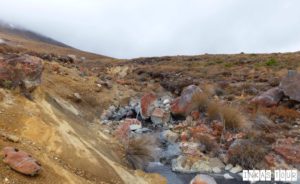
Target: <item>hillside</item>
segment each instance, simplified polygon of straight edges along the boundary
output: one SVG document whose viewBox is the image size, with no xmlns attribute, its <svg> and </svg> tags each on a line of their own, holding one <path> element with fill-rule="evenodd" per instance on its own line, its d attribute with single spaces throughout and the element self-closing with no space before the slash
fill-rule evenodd
<svg viewBox="0 0 300 184">
<path fill-rule="evenodd" d="M 262 100 L 253 101 L 253 98 L 273 88 L 280 86 L 283 79 L 290 73 L 300 72 L 300 53 L 246 54 L 225 55 L 173 56 L 146 58 L 138 58 L 130 60 L 123 60 L 81 51 L 61 44 L 52 40 L 44 40 L 15 32 L 0 29 L 0 38 L 5 43 L 0 43 L 0 77 L 2 84 L 0 91 L 0 149 L 6 146 L 12 146 L 30 153 L 41 163 L 43 169 L 37 177 L 24 176 L 12 170 L 4 163 L 0 163 L 0 180 L 4 183 L 24 184 L 41 183 L 45 184 L 70 183 L 78 184 L 123 183 L 133 184 L 152 183 L 166 183 L 166 178 L 170 182 L 174 176 L 179 184 L 194 177 L 195 173 L 192 168 L 202 173 L 201 167 L 196 164 L 206 159 L 208 167 L 212 167 L 207 160 L 217 159 L 223 174 L 225 165 L 231 163 L 247 169 L 251 166 L 258 168 L 280 168 L 299 169 L 300 137 L 300 103 L 289 93 L 281 90 L 279 101 L 271 94 Z M 143 128 L 153 136 L 167 131 L 168 135 L 159 147 L 164 152 L 165 147 L 180 145 L 180 154 L 170 155 L 175 161 L 166 156 L 154 159 L 179 172 L 193 174 L 185 176 L 159 173 L 165 176 L 144 172 L 152 170 L 134 164 L 139 161 L 144 162 L 145 158 L 139 160 L 135 157 L 128 159 L 129 153 L 126 140 L 138 135 L 137 131 Z M 29 81 L 34 82 L 35 90 L 27 88 L 25 79 L 28 71 L 16 69 L 24 77 L 7 79 L 8 65 L 21 57 L 42 62 L 41 81 L 30 75 Z M 247 156 L 239 152 L 250 147 L 262 151 L 257 154 L 250 151 Z M 231 145 L 238 140 L 246 141 L 236 149 Z M 226 179 L 211 175 L 220 183 L 230 183 Z M 241 162 L 246 157 L 259 158 Z M 294 86 L 296 90 L 300 88 L 297 79 Z M 145 142 L 143 146 L 152 146 L 152 142 Z M 140 122 L 135 121 L 131 118 L 138 118 Z M 203 173 L 212 172 L 210 168 Z M 153 173 L 160 172 L 152 168 Z M 36 74 L 36 69 L 29 72 Z M 184 159 L 181 164 L 179 158 Z M 154 105 L 157 111 L 153 112 Z M 134 100 L 138 101 L 136 106 Z"/>
</svg>

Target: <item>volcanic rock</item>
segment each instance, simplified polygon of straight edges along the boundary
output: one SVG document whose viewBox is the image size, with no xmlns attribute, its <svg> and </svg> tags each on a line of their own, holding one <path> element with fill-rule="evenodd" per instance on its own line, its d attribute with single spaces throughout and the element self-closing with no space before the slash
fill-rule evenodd
<svg viewBox="0 0 300 184">
<path fill-rule="evenodd" d="M 11 87 L 15 87 L 20 86 L 21 88 L 27 92 L 30 92 L 34 90 L 41 82 L 41 77 L 43 69 L 43 67 L 42 60 L 36 57 L 27 55 L 22 55 L 24 56 L 15 57 L 8 59 L 4 60 L 0 60 L 0 86 L 9 88 Z"/>
<path fill-rule="evenodd" d="M 283 92 L 282 91 L 279 87 L 274 87 L 276 88 L 272 88 L 267 91 L 256 97 L 251 100 L 251 103 L 268 107 L 275 106 L 279 103 L 283 96 Z"/>
<path fill-rule="evenodd" d="M 148 93 L 144 95 L 141 99 L 140 112 L 143 119 L 146 119 L 150 117 L 155 107 L 155 103 L 157 99 L 157 96 L 155 94 L 151 93 Z"/>
<path fill-rule="evenodd" d="M 296 74 L 291 74 L 284 78 L 282 80 L 280 84 L 280 88 L 283 90 L 284 94 L 290 98 L 292 100 L 294 100 L 300 102 L 300 74 L 298 74 L 294 73 Z"/>
<path fill-rule="evenodd" d="M 170 119 L 170 113 L 166 111 L 163 109 L 159 108 L 155 108 L 151 114 L 151 120 L 154 124 L 158 125 L 156 124 L 162 124 L 167 123 Z"/>
<path fill-rule="evenodd" d="M 202 91 L 199 87 L 194 85 L 191 85 L 187 87 L 183 89 L 183 90 L 180 97 L 176 98 L 171 104 L 171 113 L 174 115 L 186 116 L 190 114 L 193 110 L 197 109 L 197 102 L 193 100 L 194 97 L 202 93 Z"/>
<path fill-rule="evenodd" d="M 191 184 L 217 184 L 215 180 L 211 176 L 202 174 L 198 174 L 200 175 L 195 176 L 190 183 Z"/>
<path fill-rule="evenodd" d="M 29 154 L 25 152 L 12 147 L 5 147 L 3 150 L 4 155 L 4 159 L 3 161 L 4 163 L 9 165 L 12 169 L 23 174 L 33 176 L 39 174 L 41 170 L 41 166 L 39 162 L 30 155 Z"/>
</svg>

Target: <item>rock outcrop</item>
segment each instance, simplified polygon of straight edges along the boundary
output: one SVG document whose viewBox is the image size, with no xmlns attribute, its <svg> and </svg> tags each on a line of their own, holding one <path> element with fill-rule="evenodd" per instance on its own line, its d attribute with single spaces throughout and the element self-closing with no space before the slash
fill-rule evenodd
<svg viewBox="0 0 300 184">
<path fill-rule="evenodd" d="M 194 85 L 191 85 L 187 87 L 183 89 L 183 90 L 180 97 L 176 98 L 171 104 L 171 113 L 174 115 L 186 116 L 190 114 L 196 107 L 197 109 L 197 102 L 196 102 L 193 100 L 196 95 L 200 95 L 202 92 L 202 91 L 198 86 Z"/>
<path fill-rule="evenodd" d="M 251 103 L 268 107 L 274 106 L 278 104 L 282 98 L 283 97 L 283 93 L 281 89 L 279 87 L 276 87 L 272 88 L 267 91 L 256 97 L 251 100 Z"/>
<path fill-rule="evenodd" d="M 41 77 L 43 69 L 43 67 L 42 60 L 36 57 L 31 56 L 27 55 L 22 55 L 24 56 L 15 57 L 8 59 L 6 59 L 0 60 L 0 86 L 8 88 L 11 88 L 19 86 L 21 87 L 21 89 L 27 92 L 32 92 L 41 82 Z"/>
<path fill-rule="evenodd" d="M 291 74 L 284 78 L 282 80 L 279 87 L 283 90 L 284 94 L 290 98 L 292 100 L 294 100 L 300 102 L 300 74 L 294 73 L 295 74 Z"/>
</svg>

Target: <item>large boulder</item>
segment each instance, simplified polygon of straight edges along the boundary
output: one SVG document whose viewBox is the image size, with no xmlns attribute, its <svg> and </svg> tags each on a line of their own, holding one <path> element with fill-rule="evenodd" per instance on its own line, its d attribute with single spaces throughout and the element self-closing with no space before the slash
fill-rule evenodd
<svg viewBox="0 0 300 184">
<path fill-rule="evenodd" d="M 155 108 L 155 104 L 157 100 L 157 96 L 155 94 L 151 93 L 148 93 L 143 96 L 142 95 L 140 106 L 141 110 L 140 108 L 140 113 L 143 119 L 148 119 L 151 115 Z"/>
<path fill-rule="evenodd" d="M 29 92 L 33 91 L 41 82 L 41 77 L 43 69 L 43 67 L 42 60 L 36 57 L 27 55 L 22 55 L 24 56 L 11 57 L 13 58 L 5 59 L 0 60 L 0 86 L 9 88 L 14 87 L 20 86 L 23 91 Z"/>
<path fill-rule="evenodd" d="M 191 85 L 187 87 L 183 89 L 183 90 L 180 97 L 176 98 L 171 104 L 171 112 L 173 115 L 186 116 L 190 114 L 193 110 L 197 109 L 198 102 L 197 102 L 194 100 L 196 96 L 196 95 L 200 95 L 204 92 L 197 86 L 195 85 Z"/>
<path fill-rule="evenodd" d="M 39 162 L 30 155 L 29 154 L 25 152 L 12 147 L 5 147 L 3 150 L 4 158 L 3 162 L 9 165 L 9 167 L 16 171 L 21 173 L 27 175 L 33 176 L 39 174 L 41 170 L 41 166 Z"/>
<path fill-rule="evenodd" d="M 283 92 L 282 91 L 279 87 L 275 87 L 273 88 L 272 88 L 258 96 L 257 96 L 251 100 L 251 103 L 268 107 L 275 106 L 279 103 L 283 96 Z"/>
<path fill-rule="evenodd" d="M 300 74 L 294 73 L 293 74 L 289 74 L 287 77 L 283 78 L 281 82 L 279 87 L 283 90 L 284 94 L 290 98 L 291 99 L 300 102 Z"/>
</svg>

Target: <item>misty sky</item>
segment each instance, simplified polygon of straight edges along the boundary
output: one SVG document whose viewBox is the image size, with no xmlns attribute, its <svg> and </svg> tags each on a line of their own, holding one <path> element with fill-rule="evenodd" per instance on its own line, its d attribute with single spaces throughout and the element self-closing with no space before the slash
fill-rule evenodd
<svg viewBox="0 0 300 184">
<path fill-rule="evenodd" d="M 0 0 L 0 19 L 35 31 L 80 49 L 118 58 L 129 58 L 147 56 L 178 55 L 190 55 L 208 53 L 270 52 L 300 51 L 300 0 L 294 0 Z"/>
</svg>

